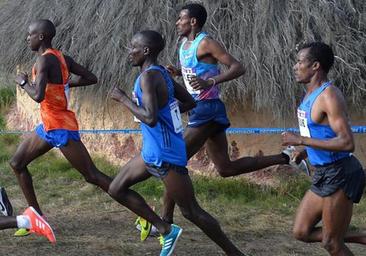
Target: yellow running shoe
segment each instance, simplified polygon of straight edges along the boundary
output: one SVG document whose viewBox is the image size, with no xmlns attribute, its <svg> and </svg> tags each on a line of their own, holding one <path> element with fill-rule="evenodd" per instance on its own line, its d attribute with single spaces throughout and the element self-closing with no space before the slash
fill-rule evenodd
<svg viewBox="0 0 366 256">
<path fill-rule="evenodd" d="M 14 234 L 15 237 L 21 237 L 30 235 L 30 231 L 29 230 L 24 228 L 21 228 L 17 230 Z"/>
<path fill-rule="evenodd" d="M 150 234 L 152 226 L 151 223 L 150 223 L 141 217 L 138 217 L 136 220 L 135 225 L 137 225 L 137 229 L 141 230 L 140 231 L 140 235 L 141 241 L 145 241 Z"/>
<path fill-rule="evenodd" d="M 160 235 L 156 238 L 159 240 L 159 243 L 162 247 L 164 244 L 164 237 L 161 235 Z"/>
</svg>

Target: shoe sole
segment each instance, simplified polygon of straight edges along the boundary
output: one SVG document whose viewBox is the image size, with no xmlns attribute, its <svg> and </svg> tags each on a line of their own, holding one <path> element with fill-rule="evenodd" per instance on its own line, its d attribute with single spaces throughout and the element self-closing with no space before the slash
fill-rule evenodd
<svg viewBox="0 0 366 256">
<path fill-rule="evenodd" d="M 23 229 L 19 229 L 14 233 L 14 237 L 23 237 L 27 236 L 31 234 L 29 230 L 25 229 L 24 230 L 26 231 L 20 231 Z"/>
<path fill-rule="evenodd" d="M 305 160 L 302 160 L 301 163 L 303 164 L 304 168 L 301 169 L 302 171 L 306 173 L 307 176 L 311 176 L 308 164 L 307 163 Z"/>
<path fill-rule="evenodd" d="M 2 201 L 2 207 L 4 207 L 4 211 L 2 211 L 5 216 L 12 216 L 13 212 L 13 209 L 11 204 L 9 200 L 6 192 L 4 188 L 2 188 L 0 189 Z"/>
</svg>

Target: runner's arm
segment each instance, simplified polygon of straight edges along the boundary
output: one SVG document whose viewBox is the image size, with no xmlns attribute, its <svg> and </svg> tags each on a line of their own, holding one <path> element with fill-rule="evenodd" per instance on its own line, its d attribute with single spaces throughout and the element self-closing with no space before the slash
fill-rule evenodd
<svg viewBox="0 0 366 256">
<path fill-rule="evenodd" d="M 75 62 L 71 57 L 65 55 L 65 59 L 67 63 L 70 72 L 78 76 L 69 81 L 69 86 L 72 87 L 88 86 L 89 85 L 96 84 L 98 81 L 97 77 L 90 71 L 81 65 Z"/>
<path fill-rule="evenodd" d="M 166 68 L 173 77 L 179 76 L 183 76 L 182 75 L 181 69 L 178 68 L 170 64 L 166 66 Z"/>
<path fill-rule="evenodd" d="M 319 99 L 320 100 L 321 108 L 327 117 L 329 124 L 332 129 L 336 134 L 336 137 L 326 140 L 321 140 L 312 138 L 304 137 L 297 135 L 289 133 L 284 133 L 283 138 L 283 145 L 302 145 L 325 150 L 334 151 L 340 151 L 353 152 L 355 147 L 354 142 L 352 131 L 350 127 L 346 112 L 346 104 L 344 98 L 338 89 L 334 87 L 330 87 L 326 89 Z"/>
<path fill-rule="evenodd" d="M 45 96 L 45 91 L 48 80 L 48 73 L 49 65 L 47 62 L 47 57 L 45 56 L 40 56 L 37 61 L 36 64 L 37 70 L 37 74 L 36 79 L 34 84 L 28 81 L 28 75 L 23 73 L 19 74 L 15 79 L 17 84 L 21 85 L 22 81 L 26 82 L 24 86 L 21 86 L 33 100 L 39 103 L 42 102 Z"/>
<path fill-rule="evenodd" d="M 179 101 L 179 108 L 181 113 L 188 111 L 196 106 L 196 104 L 194 100 L 187 90 L 182 86 L 172 79 L 173 80 L 174 88 L 174 94 L 175 98 Z"/>
<path fill-rule="evenodd" d="M 134 116 L 144 123 L 152 127 L 156 125 L 158 118 L 158 106 L 157 85 L 160 83 L 166 83 L 160 73 L 148 71 L 141 75 L 141 81 L 140 86 L 143 93 L 142 104 L 139 106 L 134 102 L 126 95 L 124 91 L 119 88 L 115 88 L 112 92 L 111 97 L 125 105 Z"/>
<path fill-rule="evenodd" d="M 220 74 L 211 78 L 215 79 L 216 84 L 232 80 L 244 74 L 246 70 L 243 65 L 224 49 L 225 48 L 215 40 L 211 38 L 205 38 L 199 46 L 198 53 L 200 55 L 210 55 L 214 58 L 220 63 L 226 66 L 228 69 Z M 213 81 L 209 80 L 211 84 L 212 86 Z"/>
<path fill-rule="evenodd" d="M 340 91 L 336 88 L 332 86 L 325 90 L 322 96 L 322 100 L 324 111 L 327 115 L 329 124 L 332 129 L 336 134 L 336 137 L 329 140 L 314 140 L 309 138 L 305 138 L 303 144 L 304 145 L 326 150 L 337 151 L 348 151 L 353 152 L 355 147 L 354 142 L 352 131 L 350 127 L 346 112 L 346 104 L 343 96 Z"/>
</svg>

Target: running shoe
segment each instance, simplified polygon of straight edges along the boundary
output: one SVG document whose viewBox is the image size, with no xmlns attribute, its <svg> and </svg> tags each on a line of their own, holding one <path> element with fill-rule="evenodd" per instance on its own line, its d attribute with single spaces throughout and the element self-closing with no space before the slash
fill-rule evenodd
<svg viewBox="0 0 366 256">
<path fill-rule="evenodd" d="M 33 207 L 29 207 L 24 211 L 23 215 L 25 215 L 29 217 L 31 224 L 30 232 L 42 236 L 46 237 L 50 242 L 54 244 L 56 243 L 56 239 L 53 231 L 49 224 L 39 215 Z"/>
<path fill-rule="evenodd" d="M 145 241 L 150 234 L 152 227 L 151 223 L 148 222 L 148 221 L 141 217 L 138 217 L 135 223 L 137 229 L 140 230 L 140 235 L 141 241 Z"/>
<path fill-rule="evenodd" d="M 292 156 L 295 151 L 296 150 L 294 146 L 290 146 L 288 147 L 281 152 L 289 157 L 289 165 L 293 166 L 293 167 L 298 169 L 305 173 L 307 176 L 311 176 L 310 171 L 308 164 L 306 160 L 300 160 L 302 161 L 298 164 L 294 161 Z"/>
<path fill-rule="evenodd" d="M 162 235 L 159 235 L 157 238 L 159 242 L 160 246 L 163 246 L 164 242 L 164 239 Z"/>
<path fill-rule="evenodd" d="M 2 187 L 0 187 L 0 210 L 3 215 L 8 216 L 12 216 L 13 212 L 13 209 L 11 204 L 9 200 L 6 192 L 4 188 Z"/>
<path fill-rule="evenodd" d="M 30 231 L 29 230 L 24 228 L 21 228 L 17 230 L 14 234 L 15 237 L 22 237 L 30 235 Z"/>
<path fill-rule="evenodd" d="M 14 234 L 15 237 L 22 237 L 30 235 L 31 233 L 29 229 L 21 228 L 17 230 Z M 47 219 L 45 215 L 42 215 L 42 217 L 46 222 L 47 220 Z"/>
<path fill-rule="evenodd" d="M 172 224 L 171 227 L 171 232 L 163 237 L 163 242 L 162 249 L 160 255 L 161 256 L 170 256 L 173 252 L 176 245 L 177 241 L 181 234 L 183 230 L 178 226 L 174 224 Z"/>
<path fill-rule="evenodd" d="M 135 222 L 136 228 L 136 229 L 140 231 L 140 235 L 141 241 L 145 241 L 149 236 L 156 237 L 160 236 L 160 234 L 155 226 L 150 223 L 144 219 L 140 217 L 138 217 Z"/>
</svg>

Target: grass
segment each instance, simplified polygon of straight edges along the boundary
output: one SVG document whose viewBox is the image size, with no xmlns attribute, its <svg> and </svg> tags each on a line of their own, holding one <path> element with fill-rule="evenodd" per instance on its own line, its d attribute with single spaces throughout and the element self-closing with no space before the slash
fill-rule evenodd
<svg viewBox="0 0 366 256">
<path fill-rule="evenodd" d="M 6 122 L 4 117 L 5 111 L 7 111 L 12 103 L 15 99 L 15 89 L 10 87 L 0 85 L 0 130 L 4 129 L 6 125 Z"/>
<path fill-rule="evenodd" d="M 133 220 L 135 216 L 96 187 L 85 182 L 82 177 L 55 149 L 29 164 L 38 199 L 43 209 L 49 214 L 51 222 L 55 226 L 59 241 L 57 247 L 50 249 L 44 241 L 35 248 L 33 238 L 22 240 L 14 240 L 11 236 L 12 231 L 0 231 L 0 254 L 5 250 L 12 250 L 13 255 L 23 255 L 23 251 L 27 250 L 38 255 L 61 255 L 122 255 L 143 255 L 147 247 L 153 249 L 153 254 L 159 250 L 158 246 L 151 240 L 141 245 L 133 232 Z M 237 245 L 253 255 L 314 255 L 325 255 L 319 246 L 309 246 L 296 241 L 289 236 L 294 212 L 310 183 L 304 175 L 294 175 L 289 177 L 275 177 L 281 180 L 278 187 L 262 186 L 251 183 L 244 179 L 192 176 L 193 185 L 200 205 L 218 219 L 226 232 L 231 235 Z M 17 214 L 24 208 L 26 203 L 15 177 L 8 164 L 9 160 L 22 138 L 17 135 L 0 135 L 0 186 L 5 186 Z M 184 227 L 185 235 L 179 248 L 183 255 L 217 255 L 217 248 L 195 227 L 182 218 L 180 213 L 176 210 L 175 221 Z M 133 187 L 137 191 L 159 212 L 162 202 L 161 198 L 164 190 L 163 184 L 154 177 Z M 355 209 L 351 229 L 366 225 L 366 203 L 362 201 Z M 93 157 L 97 167 L 110 176 L 115 176 L 119 168 L 100 157 Z M 1 117 L 12 102 L 11 89 L 0 89 L 0 97 L 11 97 L 7 100 L 0 99 L 6 108 L 2 108 Z M 267 243 L 271 244 L 271 249 L 267 248 Z M 79 225 L 84 226 L 81 231 Z M 4 123 L 0 128 L 5 128 Z M 204 254 L 194 254 L 200 252 Z"/>
<path fill-rule="evenodd" d="M 281 182 L 279 187 L 275 188 L 266 186 L 262 186 L 251 183 L 243 179 L 227 179 L 211 177 L 193 176 L 192 178 L 196 195 L 203 202 L 214 202 L 218 205 L 223 205 L 227 204 L 234 205 L 241 205 L 245 204 L 254 207 L 260 207 L 268 210 L 275 209 L 284 214 L 289 214 L 298 203 L 294 198 L 300 199 L 310 182 L 301 176 L 291 177 L 287 182 Z M 82 176 L 62 157 L 61 158 L 57 150 L 53 150 L 37 159 L 29 165 L 29 169 L 32 174 L 36 188 L 43 197 L 43 201 L 48 201 L 57 196 L 68 195 L 71 186 L 86 186 Z M 1 182 L 4 187 L 17 186 L 14 176 L 8 165 L 9 160 L 20 140 L 19 135 L 2 135 L 0 138 L 0 156 Z M 152 178 L 144 182 L 137 184 L 133 188 L 149 200 L 156 201 L 160 201 L 164 188 L 163 184 L 158 179 Z M 98 168 L 108 175 L 112 176 L 116 175 L 118 171 L 118 167 L 111 164 L 101 157 L 97 157 L 93 159 Z M 99 190 L 91 186 L 86 192 L 89 197 L 91 192 Z M 58 192 L 49 193 L 50 190 Z M 57 181 L 57 183 L 52 184 L 52 181 Z M 51 182 L 52 188 L 48 187 Z"/>
</svg>

